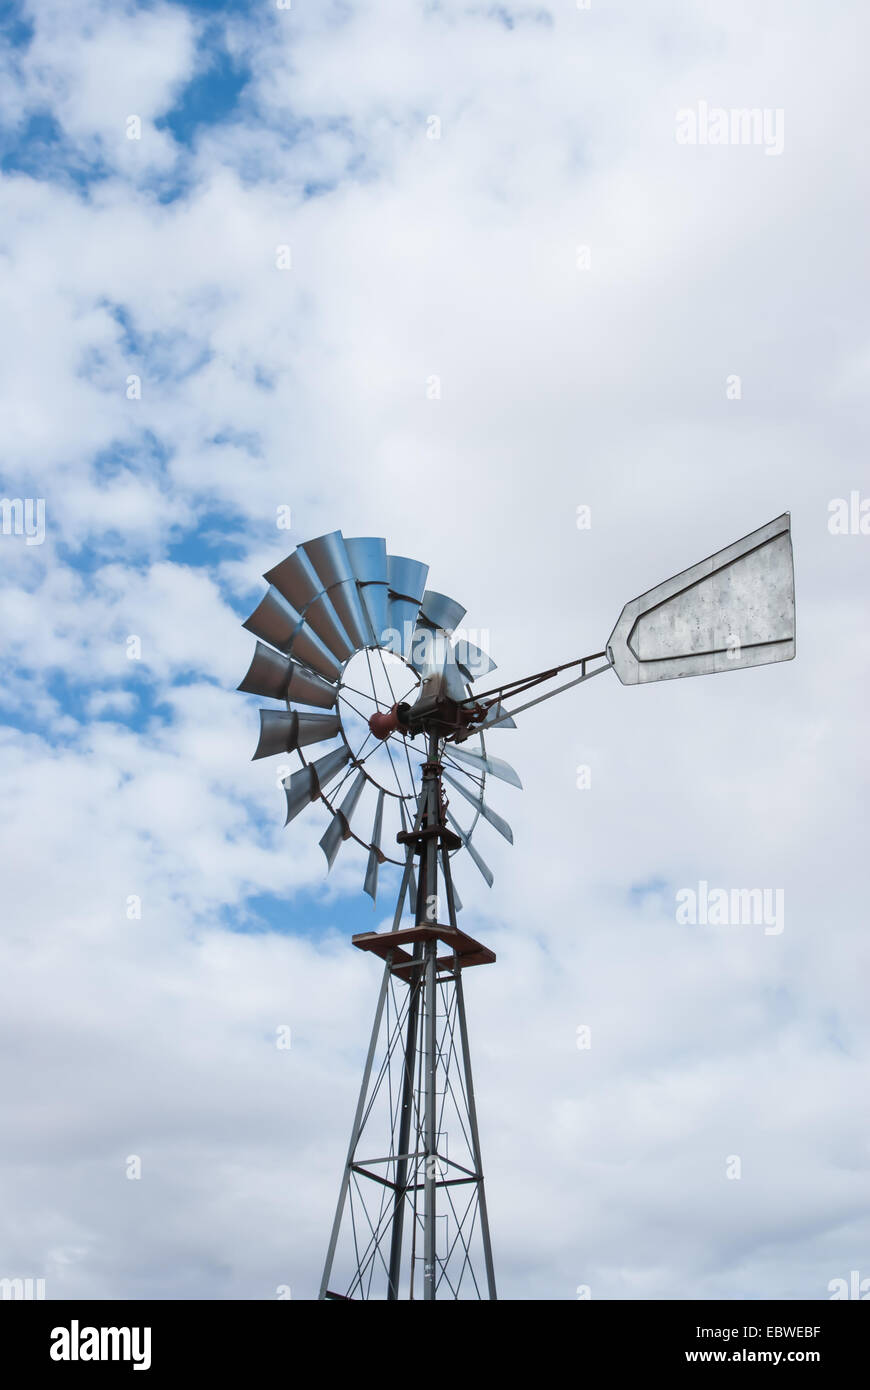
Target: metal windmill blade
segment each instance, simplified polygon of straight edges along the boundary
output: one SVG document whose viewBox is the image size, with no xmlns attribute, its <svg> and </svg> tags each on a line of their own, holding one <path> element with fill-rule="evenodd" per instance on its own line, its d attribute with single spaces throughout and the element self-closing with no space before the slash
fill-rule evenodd
<svg viewBox="0 0 870 1390">
<path fill-rule="evenodd" d="M 480 815 L 497 829 L 502 836 L 513 844 L 513 833 L 508 823 L 491 808 L 484 800 L 482 796 L 478 797 L 448 772 L 444 770 L 443 779 L 458 790 L 465 800 L 469 802 Z"/>
<path fill-rule="evenodd" d="M 365 773 L 361 770 L 356 774 L 350 789 L 332 819 L 320 842 L 326 856 L 328 865 L 331 868 L 341 843 L 351 837 L 350 821 L 365 785 Z"/>
<path fill-rule="evenodd" d="M 521 789 L 522 785 L 518 775 L 510 764 L 501 759 L 492 756 L 475 753 L 460 747 L 451 747 L 447 756 L 450 761 L 457 760 L 479 770 L 487 773 Z"/>
<path fill-rule="evenodd" d="M 266 573 L 267 591 L 244 625 L 258 639 L 251 667 L 238 689 L 281 702 L 281 709 L 260 709 L 260 737 L 253 758 L 296 754 L 300 769 L 284 779 L 288 823 L 314 802 L 325 806 L 329 818 L 320 842 L 331 870 L 343 845 L 354 841 L 366 852 L 361 885 L 375 904 L 382 867 L 406 868 L 406 853 L 396 836 L 410 833 L 419 794 L 419 779 L 428 755 L 424 739 L 415 740 L 396 711 L 447 697 L 457 706 L 471 695 L 474 680 L 496 668 L 487 654 L 456 631 L 466 612 L 461 603 L 426 585 L 429 567 L 423 562 L 389 553 L 382 537 L 351 537 L 336 531 L 303 543 Z M 454 858 L 465 851 L 476 862 L 471 840 L 480 819 L 501 828 L 505 824 L 483 799 L 483 783 L 488 773 L 519 788 L 520 780 L 500 759 L 489 760 L 481 730 L 469 730 L 465 761 L 454 762 L 455 789 L 469 807 L 461 837 L 449 850 Z M 412 865 L 404 895 L 410 911 L 416 911 L 417 881 Z M 461 906 L 454 887 L 453 906 Z"/>
<path fill-rule="evenodd" d="M 323 715 L 292 710 L 284 711 L 260 710 L 261 729 L 259 742 L 253 756 L 254 760 L 280 753 L 289 753 L 295 749 L 334 738 L 340 733 L 340 721 L 338 716 Z"/>
<path fill-rule="evenodd" d="M 376 901 L 377 895 L 378 868 L 384 857 L 380 847 L 383 822 L 383 810 L 385 794 L 381 788 L 377 794 L 377 803 L 372 831 L 372 836 L 363 888 L 372 899 L 373 905 Z"/>
</svg>

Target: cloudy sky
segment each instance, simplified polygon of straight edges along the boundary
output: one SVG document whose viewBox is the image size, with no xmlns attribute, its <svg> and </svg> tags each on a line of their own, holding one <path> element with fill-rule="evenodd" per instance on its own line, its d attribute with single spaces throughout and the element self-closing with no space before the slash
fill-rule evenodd
<svg viewBox="0 0 870 1390">
<path fill-rule="evenodd" d="M 499 1293 L 521 1299 L 621 1298 L 827 1298 L 829 1281 L 870 1270 L 865 802 L 868 554 L 858 508 L 870 491 L 867 463 L 867 191 L 863 170 L 868 15 L 858 0 L 703 0 L 475 3 L 471 0 L 129 4 L 24 0 L 4 6 L 0 93 L 2 497 L 44 501 L 44 535 L 1 534 L 3 923 L 0 944 L 3 1136 L 0 1276 L 46 1278 L 47 1297 L 272 1298 L 281 1284 L 303 1299 L 316 1293 L 380 972 L 348 938 L 385 920 L 359 892 L 362 863 L 349 846 L 326 879 L 319 806 L 283 830 L 284 798 L 270 762 L 251 762 L 259 701 L 234 693 L 253 646 L 240 624 L 264 591 L 261 574 L 301 541 L 339 527 L 430 563 L 430 584 L 461 599 L 507 679 L 601 648 L 626 600 L 788 509 L 793 516 L 798 614 L 797 661 L 705 679 L 624 689 L 611 674 L 554 700 L 491 739 L 525 782 L 493 799 L 514 826 L 514 848 L 482 827 L 493 890 L 468 865 L 458 873 L 466 927 L 497 950 L 498 966 L 469 974 L 467 994 Z M 701 882 L 784 892 L 784 930 L 677 923 L 676 893 Z M 759 141 L 710 139 L 710 111 L 768 113 Z M 831 502 L 853 498 L 843 535 L 831 527 Z"/>
</svg>

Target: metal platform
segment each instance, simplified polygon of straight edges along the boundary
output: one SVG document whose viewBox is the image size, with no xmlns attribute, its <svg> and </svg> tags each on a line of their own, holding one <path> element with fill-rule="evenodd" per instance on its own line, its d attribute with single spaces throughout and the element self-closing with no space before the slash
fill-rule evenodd
<svg viewBox="0 0 870 1390">
<path fill-rule="evenodd" d="M 496 959 L 495 953 L 467 934 L 449 926 L 435 923 L 431 925 L 415 925 L 397 930 L 356 934 L 352 938 L 353 945 L 362 950 L 372 952 L 385 961 L 392 951 L 392 973 L 406 978 L 423 964 L 422 957 L 415 958 L 403 947 L 435 940 L 449 947 L 451 955 L 437 957 L 438 972 L 453 971 L 457 964 L 461 968 L 494 963 Z"/>
</svg>

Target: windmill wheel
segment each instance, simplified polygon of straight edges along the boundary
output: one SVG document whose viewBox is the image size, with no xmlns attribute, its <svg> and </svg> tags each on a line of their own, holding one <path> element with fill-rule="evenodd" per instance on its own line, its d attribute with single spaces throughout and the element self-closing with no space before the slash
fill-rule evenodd
<svg viewBox="0 0 870 1390">
<path fill-rule="evenodd" d="M 343 843 L 352 838 L 369 853 L 362 888 L 376 901 L 379 866 L 384 863 L 405 866 L 404 854 L 382 848 L 396 845 L 396 835 L 414 826 L 421 770 L 429 752 L 425 738 L 404 732 L 395 711 L 415 699 L 433 678 L 459 702 L 473 695 L 473 681 L 496 667 L 487 655 L 456 631 L 466 611 L 458 602 L 426 588 L 428 565 L 388 553 L 381 538 L 345 538 L 337 531 L 303 544 L 264 576 L 271 587 L 244 626 L 259 639 L 252 663 L 238 690 L 283 702 L 283 709 L 260 709 L 261 730 L 254 759 L 295 752 L 301 767 L 283 780 L 287 799 L 287 824 L 318 799 L 329 809 L 331 819 L 320 841 L 330 870 Z M 483 819 L 512 843 L 511 828 L 483 798 L 488 775 L 520 787 L 519 777 L 508 764 L 487 754 L 485 728 L 498 717 L 497 729 L 516 727 L 498 708 L 458 748 L 448 736 L 438 742 L 453 805 L 446 816 L 462 842 L 453 855 L 467 852 L 490 886 L 494 880 L 472 837 Z"/>
</svg>

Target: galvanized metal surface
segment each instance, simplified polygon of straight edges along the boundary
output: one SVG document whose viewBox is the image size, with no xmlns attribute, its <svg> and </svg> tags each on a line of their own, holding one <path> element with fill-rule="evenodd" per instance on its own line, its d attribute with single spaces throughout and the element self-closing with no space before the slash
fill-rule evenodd
<svg viewBox="0 0 870 1390">
<path fill-rule="evenodd" d="M 241 692 L 279 699 L 285 699 L 293 664 L 290 659 L 277 652 L 259 640 L 256 645 L 254 656 L 247 673 L 237 688 Z"/>
<path fill-rule="evenodd" d="M 293 662 L 291 669 L 286 694 L 286 699 L 302 704 L 328 709 L 335 705 L 337 697 L 337 688 L 313 672 Z"/>
<path fill-rule="evenodd" d="M 264 574 L 264 578 L 278 589 L 290 602 L 296 610 L 302 613 L 308 604 L 319 594 L 323 592 L 324 586 L 306 553 L 300 547 L 275 566 Z"/>
<path fill-rule="evenodd" d="M 421 603 L 421 614 L 433 627 L 439 628 L 448 633 L 452 633 L 465 615 L 466 609 L 457 601 L 435 591 L 427 589 L 423 595 Z"/>
<path fill-rule="evenodd" d="M 386 643 L 389 626 L 389 590 L 386 583 L 370 582 L 360 587 L 361 598 L 367 613 L 375 644 L 382 648 Z"/>
<path fill-rule="evenodd" d="M 286 825 L 308 804 L 316 799 L 334 778 L 350 760 L 350 754 L 346 748 L 342 747 L 307 765 L 282 781 L 286 791 L 287 807 Z"/>
<path fill-rule="evenodd" d="M 355 578 L 352 567 L 341 530 L 333 532 L 303 543 L 298 547 L 309 559 L 320 580 L 323 589 L 329 589 L 333 586 Z"/>
<path fill-rule="evenodd" d="M 327 593 L 320 593 L 304 609 L 304 618 L 306 622 L 338 660 L 343 663 L 349 659 L 357 649 L 340 619 Z"/>
<path fill-rule="evenodd" d="M 455 656 L 457 665 L 466 680 L 471 681 L 481 678 L 497 668 L 495 662 L 480 647 L 464 638 L 459 638 L 455 644 Z"/>
<path fill-rule="evenodd" d="M 329 589 L 328 595 L 344 628 L 352 642 L 354 651 L 358 651 L 374 642 L 374 638 L 367 613 L 364 608 L 355 580 L 348 580 Z"/>
<path fill-rule="evenodd" d="M 459 702 L 464 700 L 467 694 L 465 679 L 457 665 L 449 634 L 443 629 L 434 627 L 418 619 L 407 658 L 410 664 L 420 675 L 423 683 L 419 699 L 425 700 L 438 694 Z"/>
<path fill-rule="evenodd" d="M 289 652 L 294 658 L 307 665 L 331 682 L 337 681 L 341 674 L 342 666 L 320 639 L 302 623 L 290 638 Z"/>
<path fill-rule="evenodd" d="M 386 545 L 384 538 L 362 537 L 358 538 L 345 538 L 345 546 L 356 581 L 360 585 L 359 596 L 367 618 L 372 641 L 380 647 L 383 643 L 383 636 L 388 626 L 388 571 Z"/>
<path fill-rule="evenodd" d="M 513 833 L 508 823 L 486 803 L 482 797 L 477 796 L 448 772 L 446 770 L 443 774 L 443 779 L 456 789 L 465 800 L 469 802 L 509 843 L 513 844 Z"/>
<path fill-rule="evenodd" d="M 655 587 L 626 605 L 608 641 L 608 652 L 617 675 L 624 685 L 722 672 L 792 659 L 795 654 L 795 606 L 793 560 L 788 512 Z"/>
<path fill-rule="evenodd" d="M 387 584 L 388 578 L 386 543 L 383 538 L 369 537 L 345 538 L 345 544 L 354 575 L 361 584 L 374 582 Z"/>
<path fill-rule="evenodd" d="M 513 729 L 517 727 L 511 713 L 504 708 L 503 703 L 499 702 L 490 709 L 482 723 L 481 727 L 488 730 L 492 728 L 507 729 Z"/>
<path fill-rule="evenodd" d="M 396 595 L 415 600 L 419 608 L 424 592 L 429 569 L 427 564 L 405 557 L 394 555 L 387 555 L 387 571 L 389 587 Z"/>
<path fill-rule="evenodd" d="M 332 819 L 320 841 L 320 845 L 326 856 L 329 871 L 332 867 L 338 850 L 343 842 L 349 839 L 351 832 L 350 825 L 353 814 L 365 785 L 366 778 L 364 772 L 358 772 L 339 808 L 333 815 Z"/>
<path fill-rule="evenodd" d="M 446 815 L 447 821 L 460 837 L 471 858 L 490 888 L 494 881 L 493 874 L 473 844 L 470 838 L 458 823 L 448 809 Z"/>
<path fill-rule="evenodd" d="M 377 896 L 378 869 L 382 859 L 381 844 L 383 821 L 383 813 L 385 793 L 383 789 L 379 789 L 368 857 L 363 889 L 371 898 L 374 906 Z"/>
<path fill-rule="evenodd" d="M 284 650 L 303 620 L 293 605 L 271 584 L 259 605 L 243 624 L 247 630 L 279 650 Z"/>
<path fill-rule="evenodd" d="M 275 586 L 271 586 L 260 604 L 242 626 L 284 654 L 290 654 L 332 682 L 338 680 L 342 668 L 339 660 L 313 631 L 306 624 L 290 603 Z"/>
<path fill-rule="evenodd" d="M 253 756 L 254 760 L 280 753 L 288 753 L 299 747 L 307 746 L 331 739 L 339 734 L 340 722 L 337 716 L 315 714 L 298 711 L 284 711 L 260 710 L 261 729 L 259 742 Z"/>
<path fill-rule="evenodd" d="M 485 772 L 522 790 L 522 783 L 515 769 L 505 761 L 489 754 L 483 755 L 451 744 L 447 757 L 462 762 L 475 769 L 480 773 Z"/>
</svg>

